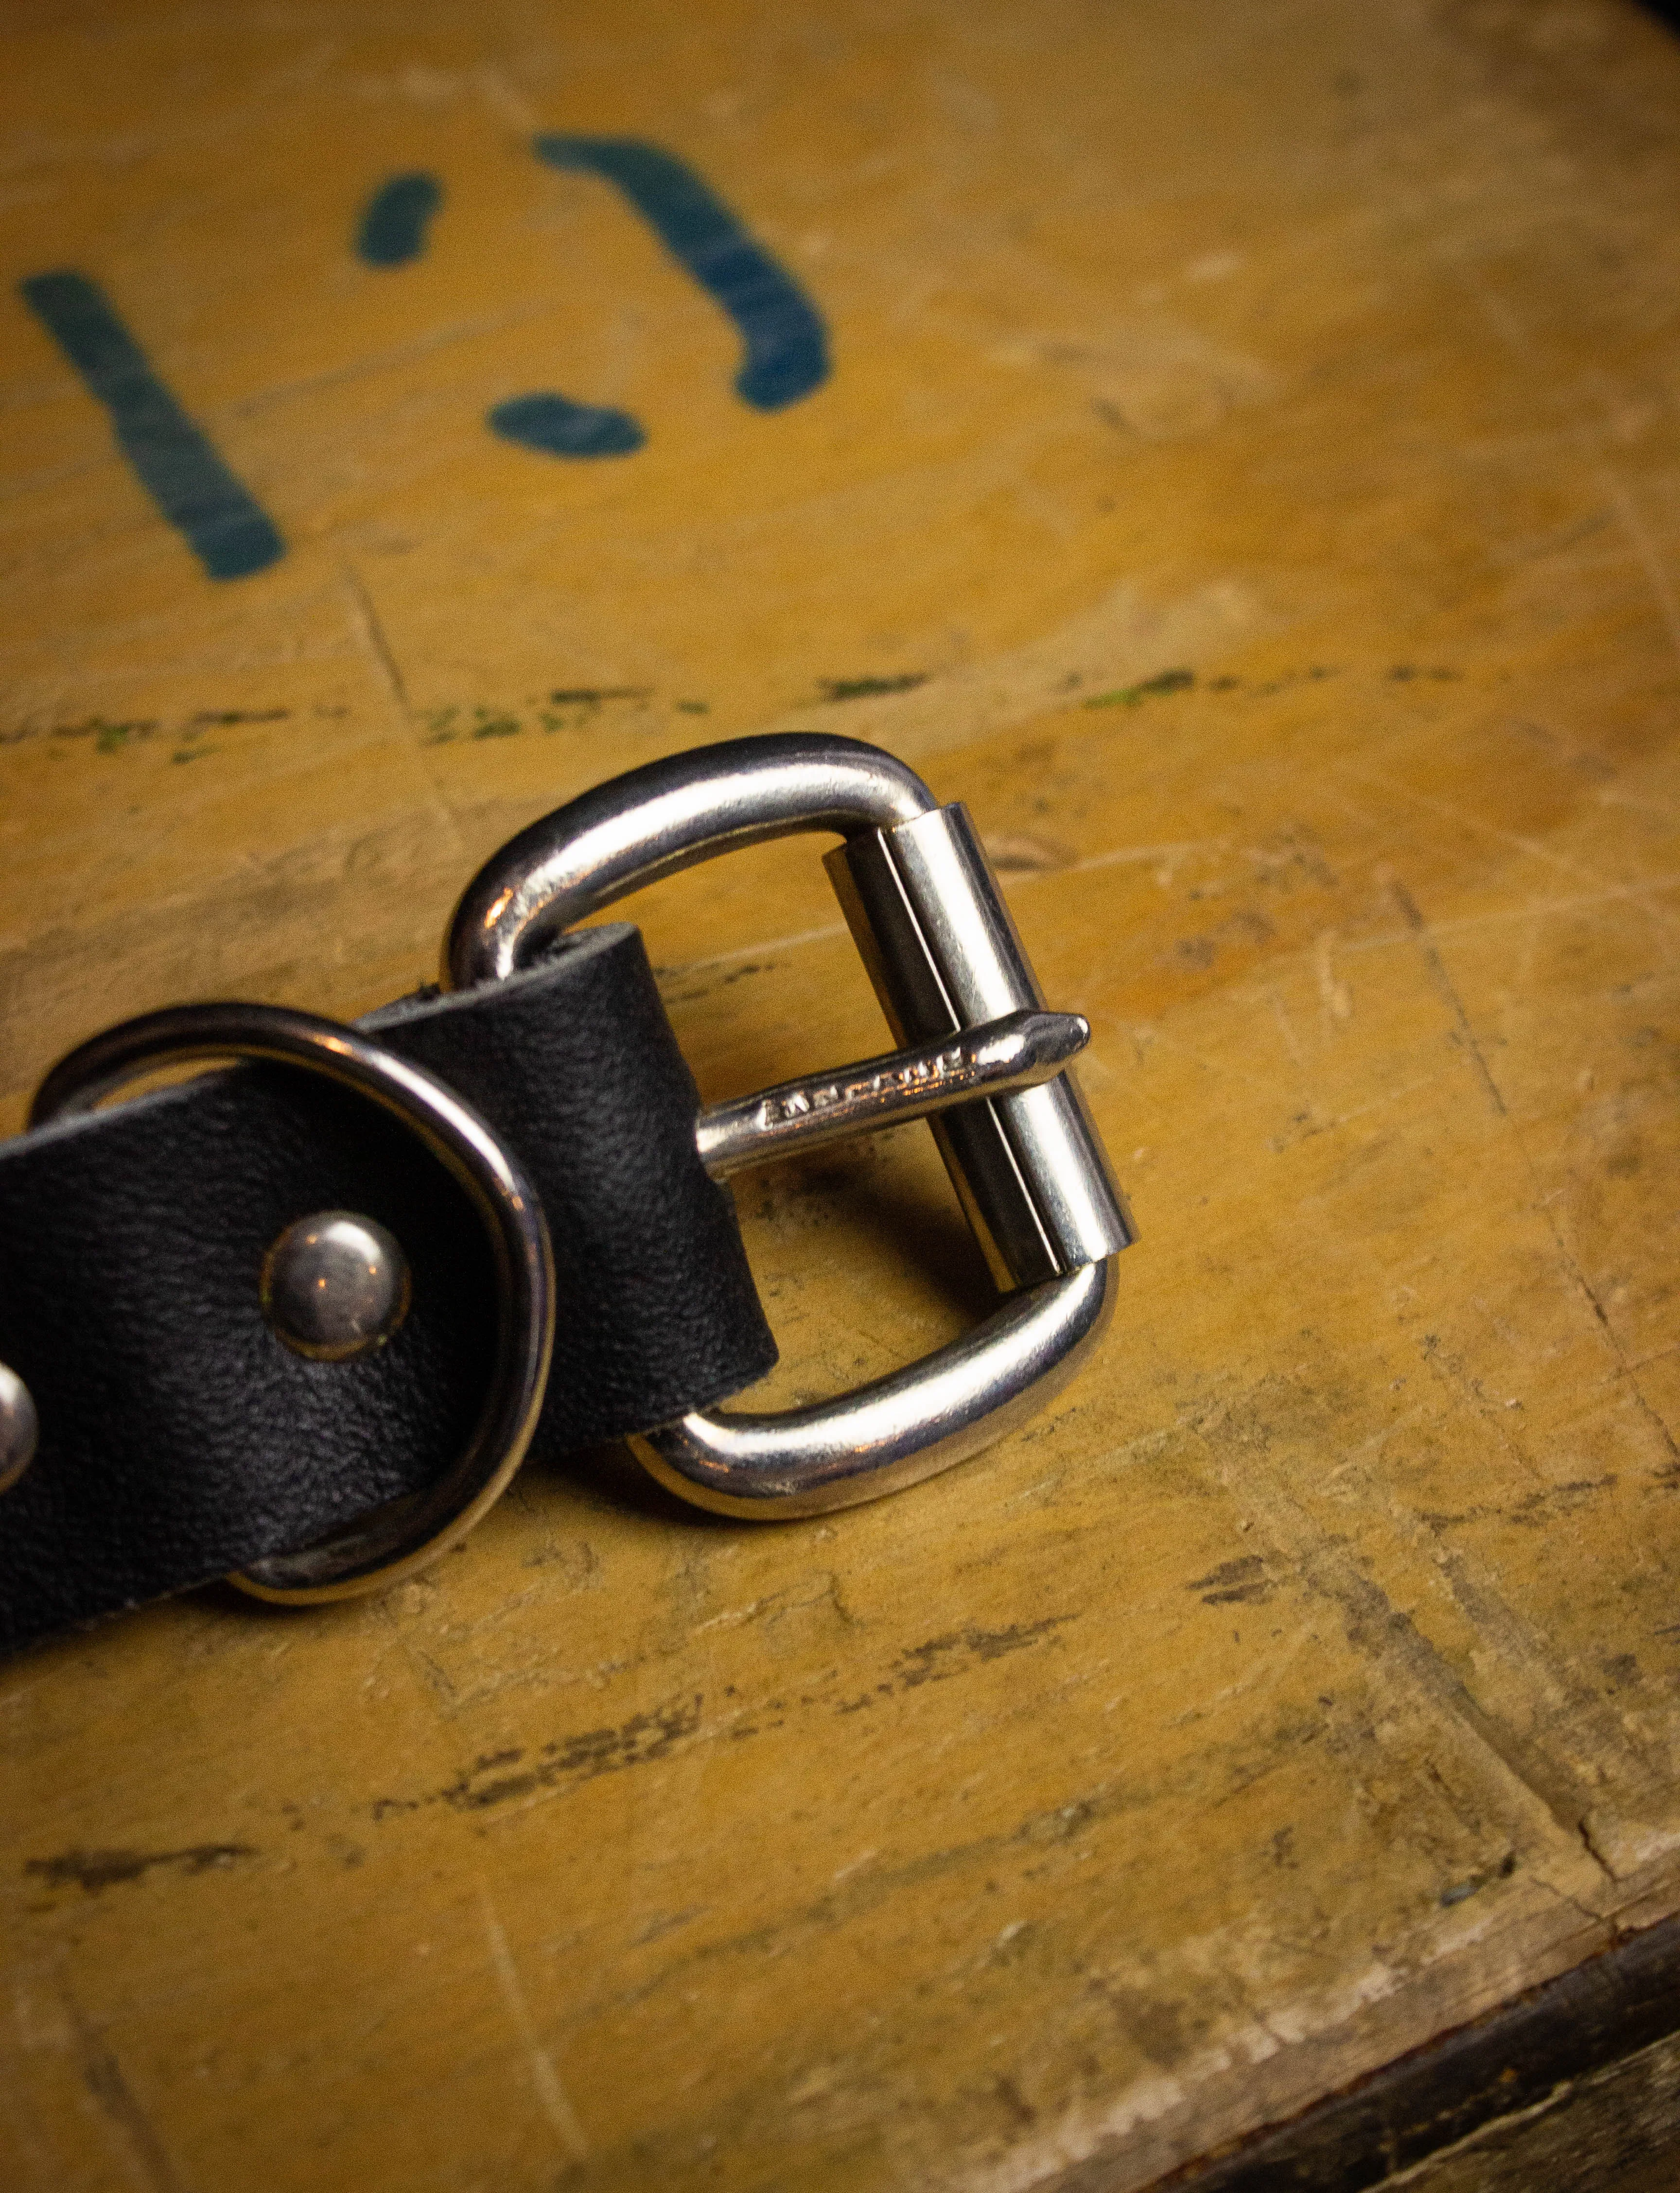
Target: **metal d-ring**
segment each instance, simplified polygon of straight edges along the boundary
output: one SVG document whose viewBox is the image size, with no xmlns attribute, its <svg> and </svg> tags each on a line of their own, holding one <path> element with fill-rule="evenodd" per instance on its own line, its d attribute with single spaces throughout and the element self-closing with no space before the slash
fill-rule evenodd
<svg viewBox="0 0 1680 2193">
<path fill-rule="evenodd" d="M 243 1002 L 176 1007 L 142 1016 L 104 1032 L 63 1057 L 43 1080 L 31 1106 L 30 1125 L 93 1110 L 105 1096 L 142 1072 L 189 1061 L 232 1057 L 278 1062 L 318 1072 L 368 1097 L 412 1129 L 467 1191 L 483 1220 L 494 1249 L 499 1311 L 496 1357 L 488 1395 L 471 1439 L 449 1470 L 424 1492 L 386 1505 L 310 1547 L 261 1559 L 230 1580 L 255 1596 L 283 1602 L 323 1601 L 382 1588 L 430 1563 L 460 1539 L 500 1497 L 524 1456 L 540 1411 L 553 1343 L 554 1281 L 551 1249 L 542 1208 L 522 1171 L 480 1115 L 435 1077 L 348 1026 L 290 1009 Z"/>
<path fill-rule="evenodd" d="M 1035 1265 L 1014 1239 L 996 1245 L 963 1163 L 952 1174 L 999 1281 L 1019 1289 L 969 1333 L 903 1370 L 823 1403 L 774 1414 L 700 1411 L 631 1439 L 631 1448 L 654 1478 L 695 1505 L 746 1518 L 795 1518 L 860 1503 L 917 1481 L 973 1454 L 1032 1413 L 1071 1377 L 1100 1337 L 1112 1307 L 1112 1255 L 1133 1238 L 1123 1201 L 1061 1068 L 1089 1033 L 1077 1016 L 1047 1015 L 969 825 L 894 756 L 845 737 L 791 733 L 727 741 L 650 764 L 596 787 L 528 827 L 491 858 L 464 893 L 445 940 L 443 981 L 453 988 L 506 977 L 564 930 L 636 889 L 724 851 L 801 830 L 836 832 L 860 858 L 912 831 L 959 832 L 955 878 L 925 888 L 931 944 L 911 912 L 913 948 L 894 937 L 865 954 L 900 1039 L 929 1039 L 916 1048 L 703 1114 L 697 1138 L 701 1158 L 717 1175 L 776 1154 L 760 1114 L 771 1100 L 831 1107 L 838 1133 L 983 1094 L 981 1052 L 1007 1037 L 1044 1056 L 1018 1074 L 1000 1052 L 992 1086 L 1045 1095 L 1059 1109 L 1018 1123 L 991 1162 L 1026 1210 Z M 945 1016 L 911 1030 L 882 961 L 924 950 L 951 963 L 929 978 Z M 835 879 L 855 934 L 870 925 L 849 878 Z M 980 972 L 966 995 L 956 978 Z"/>
</svg>

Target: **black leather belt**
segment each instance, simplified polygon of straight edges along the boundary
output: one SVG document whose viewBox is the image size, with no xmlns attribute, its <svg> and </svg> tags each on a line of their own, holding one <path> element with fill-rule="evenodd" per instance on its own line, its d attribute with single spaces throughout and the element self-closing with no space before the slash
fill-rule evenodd
<svg viewBox="0 0 1680 2193">
<path fill-rule="evenodd" d="M 386 1583 L 457 1540 L 520 1462 L 625 1436 L 657 1477 L 690 1500 L 735 1514 L 807 1514 L 891 1491 L 973 1452 L 1055 1390 L 1096 1337 L 1111 1302 L 1109 1262 L 1131 1228 L 1065 1064 L 1088 1032 L 1076 1016 L 1046 1012 L 967 821 L 888 755 L 849 741 L 797 736 L 733 741 L 632 772 L 564 807 L 504 849 L 467 890 L 446 948 L 446 988 L 393 1004 L 351 1028 L 264 1006 L 187 1007 L 124 1024 L 71 1053 L 43 1084 L 31 1131 L 0 1149 L 0 1636 L 7 1646 L 228 1574 L 267 1597 L 317 1599 Z M 832 1402 L 768 1417 L 714 1411 L 775 1360 L 722 1175 L 800 1146 L 927 1112 L 1006 1298 L 990 1320 L 932 1358 Z M 899 1051 L 705 1112 L 660 1004 L 638 933 L 620 923 L 568 935 L 571 923 L 639 885 L 723 848 L 803 827 L 839 832 L 835 881 L 900 1041 Z M 90 1108 L 120 1081 L 167 1059 L 232 1056 L 249 1062 L 102 1112 Z M 363 1328 L 370 1273 L 386 1310 Z"/>
</svg>

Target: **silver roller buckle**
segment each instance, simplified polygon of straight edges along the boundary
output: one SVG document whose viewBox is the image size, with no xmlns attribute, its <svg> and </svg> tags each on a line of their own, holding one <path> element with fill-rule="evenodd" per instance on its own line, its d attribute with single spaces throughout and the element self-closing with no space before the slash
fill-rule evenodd
<svg viewBox="0 0 1680 2193">
<path fill-rule="evenodd" d="M 696 1411 L 630 1441 L 650 1474 L 689 1502 L 729 1515 L 767 1519 L 822 1514 L 906 1487 L 973 1455 L 1040 1408 L 1071 1378 L 1100 1337 L 1112 1308 L 1112 1257 L 1135 1238 L 1130 1216 L 1066 1062 L 1089 1036 L 1078 1016 L 1049 1013 L 966 810 L 939 804 L 917 775 L 883 751 L 843 737 L 790 733 L 726 741 L 646 765 L 586 793 L 510 840 L 477 875 L 459 905 L 446 940 L 443 982 L 453 988 L 505 978 L 573 925 L 637 888 L 727 850 L 800 831 L 835 831 L 844 841 L 825 862 L 900 1050 L 707 1110 L 696 1131 L 700 1156 L 715 1177 L 903 1118 L 929 1114 L 949 1172 L 1004 1301 L 974 1329 L 919 1361 L 823 1403 L 771 1413 Z"/>
</svg>

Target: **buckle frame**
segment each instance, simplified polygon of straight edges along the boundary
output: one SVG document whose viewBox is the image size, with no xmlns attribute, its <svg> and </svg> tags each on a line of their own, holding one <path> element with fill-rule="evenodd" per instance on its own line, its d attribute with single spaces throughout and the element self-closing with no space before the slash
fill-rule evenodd
<svg viewBox="0 0 1680 2193">
<path fill-rule="evenodd" d="M 869 1066 L 892 1074 L 937 1045 L 987 1034 L 989 1024 L 1044 1014 L 1043 1000 L 971 823 L 960 806 L 940 807 L 917 775 L 883 751 L 846 738 L 795 733 L 725 741 L 653 763 L 596 787 L 520 833 L 490 859 L 463 894 L 446 938 L 443 979 L 447 988 L 506 977 L 547 941 L 631 890 L 724 851 L 798 831 L 836 831 L 844 841 L 825 864 L 902 1051 Z M 1058 1060 L 1043 1070 L 996 1080 L 1012 1093 L 917 1102 L 907 1086 L 878 1116 L 941 1108 L 933 1127 L 957 1193 L 1005 1301 L 966 1334 L 917 1361 L 827 1401 L 778 1412 L 696 1411 L 629 1441 L 649 1473 L 685 1499 L 716 1512 L 763 1519 L 823 1514 L 902 1488 L 972 1455 L 1041 1407 L 1073 1375 L 1099 1338 L 1113 1307 L 1112 1257 L 1135 1238 L 1130 1216 L 1077 1089 Z M 737 1116 L 774 1092 L 723 1109 Z"/>
</svg>

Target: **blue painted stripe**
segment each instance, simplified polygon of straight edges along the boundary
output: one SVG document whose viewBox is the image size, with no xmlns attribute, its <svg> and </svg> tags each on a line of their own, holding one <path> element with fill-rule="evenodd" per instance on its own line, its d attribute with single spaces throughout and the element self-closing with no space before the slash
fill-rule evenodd
<svg viewBox="0 0 1680 2193">
<path fill-rule="evenodd" d="M 109 411 L 119 447 L 166 519 L 181 531 L 213 580 L 244 576 L 271 564 L 284 553 L 284 542 L 273 523 L 226 466 L 210 441 L 155 374 L 145 354 L 98 286 L 77 272 L 57 271 L 26 278 L 19 286 L 21 294 L 82 375 L 89 390 Z"/>
<path fill-rule="evenodd" d="M 443 203 L 443 190 L 437 177 L 426 171 L 417 171 L 392 176 L 374 193 L 364 209 L 357 230 L 356 249 L 364 263 L 379 267 L 396 267 L 418 259 L 426 249 L 429 224 Z"/>
<path fill-rule="evenodd" d="M 535 392 L 506 400 L 487 413 L 487 424 L 504 438 L 545 453 L 574 457 L 597 457 L 631 454 L 643 446 L 646 435 L 634 416 L 614 409 L 580 404 L 555 392 Z"/>
<path fill-rule="evenodd" d="M 730 209 L 685 163 L 653 145 L 631 139 L 541 134 L 533 140 L 536 155 L 558 169 L 591 172 L 616 185 L 683 265 L 737 324 L 746 352 L 734 383 L 740 395 L 756 408 L 773 410 L 797 401 L 821 384 L 830 371 L 826 331 L 817 308 Z"/>
</svg>

